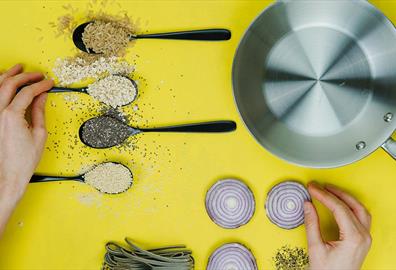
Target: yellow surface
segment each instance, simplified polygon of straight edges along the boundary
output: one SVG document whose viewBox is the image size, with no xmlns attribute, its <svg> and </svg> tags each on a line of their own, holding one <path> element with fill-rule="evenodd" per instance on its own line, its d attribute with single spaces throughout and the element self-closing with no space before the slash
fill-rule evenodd
<svg viewBox="0 0 396 270">
<path fill-rule="evenodd" d="M 101 195 L 90 187 L 76 182 L 41 184 L 30 184 L 26 194 L 12 218 L 4 236 L 0 241 L 0 269 L 97 269 L 101 266 L 105 243 L 110 240 L 122 241 L 125 235 L 150 246 L 183 243 L 192 249 L 196 262 L 196 269 L 204 269 L 209 255 L 220 244 L 230 241 L 238 241 L 248 246 L 256 257 L 260 269 L 272 269 L 271 259 L 277 249 L 286 244 L 305 246 L 305 235 L 303 227 L 288 231 L 279 229 L 266 218 L 263 204 L 268 190 L 277 182 L 291 178 L 306 182 L 312 179 L 336 184 L 351 192 L 367 205 L 373 216 L 373 246 L 365 264 L 365 269 L 395 269 L 396 239 L 396 163 L 380 150 L 362 161 L 340 169 L 318 170 L 299 168 L 281 161 L 261 148 L 244 128 L 234 104 L 231 85 L 231 66 L 234 52 L 245 28 L 271 1 L 133 1 L 119 2 L 132 18 L 139 18 L 142 28 L 151 32 L 214 27 L 225 27 L 232 30 L 233 37 L 230 42 L 208 43 L 173 41 L 138 41 L 127 57 L 129 61 L 137 60 L 137 75 L 147 79 L 147 84 L 141 83 L 141 95 L 138 101 L 139 111 L 133 114 L 131 123 L 151 126 L 221 119 L 234 119 L 240 127 L 235 133 L 212 135 L 152 134 L 140 136 L 135 149 L 91 150 L 75 140 L 79 125 L 91 116 L 99 114 L 97 103 L 87 96 L 77 95 L 77 103 L 67 102 L 63 96 L 51 94 L 47 106 L 47 121 L 50 134 L 48 146 L 37 171 L 44 173 L 72 175 L 81 172 L 83 164 L 90 165 L 107 160 L 124 162 L 134 171 L 134 186 L 125 194 L 113 196 Z M 0 48 L 0 68 L 4 69 L 17 62 L 24 63 L 28 70 L 50 71 L 56 58 L 69 56 L 74 53 L 71 39 L 57 38 L 48 24 L 67 12 L 61 6 L 67 2 L 80 10 L 75 13 L 82 18 L 87 2 L 69 1 L 0 1 L 0 23 L 1 27 Z M 254 217 L 247 225 L 235 230 L 222 229 L 209 220 L 204 207 L 204 200 L 207 189 L 217 180 L 224 177 L 242 178 L 254 191 L 257 207 Z M 328 237 L 336 235 L 334 225 L 328 213 L 320 207 L 324 234 Z M 396 1 L 373 1 L 396 23 Z M 113 5 L 108 11 L 120 11 L 120 5 Z M 124 111 L 132 113 L 132 105 Z"/>
</svg>

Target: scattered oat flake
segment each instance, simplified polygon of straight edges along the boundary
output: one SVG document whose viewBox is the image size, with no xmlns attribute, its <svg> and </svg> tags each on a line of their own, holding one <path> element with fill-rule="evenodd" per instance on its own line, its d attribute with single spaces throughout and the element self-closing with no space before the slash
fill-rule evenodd
<svg viewBox="0 0 396 270">
<path fill-rule="evenodd" d="M 109 75 L 116 74 L 128 76 L 134 71 L 134 66 L 130 64 L 126 61 L 114 56 L 112 57 L 101 57 L 96 60 L 92 62 L 81 57 L 62 59 L 58 58 L 55 63 L 53 71 L 58 80 L 61 86 L 65 86 L 88 79 L 99 79 Z"/>
</svg>

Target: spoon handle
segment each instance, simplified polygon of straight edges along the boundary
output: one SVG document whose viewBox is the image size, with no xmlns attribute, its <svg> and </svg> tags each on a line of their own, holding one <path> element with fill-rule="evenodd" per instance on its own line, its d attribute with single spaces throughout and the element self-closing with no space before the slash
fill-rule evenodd
<svg viewBox="0 0 396 270">
<path fill-rule="evenodd" d="M 58 93 L 71 92 L 75 92 L 86 93 L 86 88 L 74 88 L 58 87 L 54 87 L 52 88 L 47 92 L 52 93 Z"/>
<path fill-rule="evenodd" d="M 71 180 L 82 181 L 81 177 L 80 176 L 74 177 L 55 177 L 49 176 L 33 175 L 31 178 L 30 183 L 46 182 L 61 181 Z"/>
<path fill-rule="evenodd" d="M 150 39 L 156 38 L 161 39 L 167 39 L 190 40 L 213 41 L 229 40 L 231 37 L 231 32 L 226 29 L 206 29 L 204 30 L 197 30 L 187 31 L 173 32 L 153 34 L 143 34 L 135 36 L 131 36 L 131 39 Z"/>
<path fill-rule="evenodd" d="M 192 132 L 203 133 L 209 133 L 230 132 L 236 130 L 236 123 L 233 121 L 215 121 L 213 122 L 208 122 L 193 124 L 189 124 L 174 126 L 162 127 L 156 128 L 140 129 L 140 131 L 145 132 L 184 132 L 188 133 Z"/>
<path fill-rule="evenodd" d="M 47 91 L 49 93 L 59 93 L 72 92 L 87 93 L 87 88 L 74 88 L 58 87 L 54 87 Z M 16 93 L 20 93 L 18 92 L 22 91 L 23 87 L 21 87 L 17 89 Z"/>
</svg>

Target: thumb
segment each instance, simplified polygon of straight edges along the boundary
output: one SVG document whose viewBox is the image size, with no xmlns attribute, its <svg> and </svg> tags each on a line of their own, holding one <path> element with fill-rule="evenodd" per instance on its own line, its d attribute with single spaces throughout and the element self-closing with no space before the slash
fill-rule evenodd
<svg viewBox="0 0 396 270">
<path fill-rule="evenodd" d="M 323 245 L 323 242 L 322 237 L 320 232 L 319 221 L 316 209 L 312 203 L 308 201 L 304 202 L 304 207 L 305 225 L 307 237 L 308 245 L 308 249 L 313 248 L 311 247 Z"/>
</svg>

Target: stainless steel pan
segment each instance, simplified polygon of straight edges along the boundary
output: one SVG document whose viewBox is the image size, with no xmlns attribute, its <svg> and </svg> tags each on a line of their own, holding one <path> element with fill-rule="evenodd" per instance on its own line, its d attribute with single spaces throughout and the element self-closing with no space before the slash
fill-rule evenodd
<svg viewBox="0 0 396 270">
<path fill-rule="evenodd" d="M 390 138 L 396 127 L 396 30 L 390 21 L 378 10 L 368 2 L 362 0 L 304 1 L 277 1 L 264 11 L 251 25 L 241 41 L 234 60 L 233 69 L 233 84 L 236 103 L 245 124 L 257 140 L 268 150 L 282 159 L 303 166 L 320 168 L 337 167 L 354 162 L 368 155 L 381 146 L 396 159 L 396 142 Z"/>
</svg>

